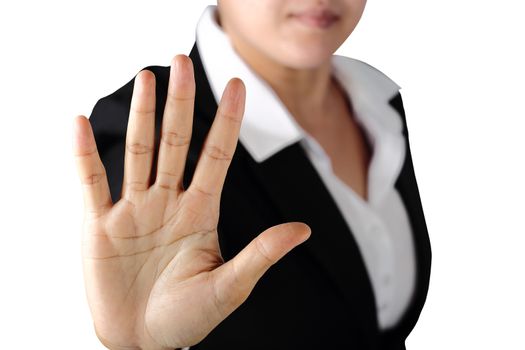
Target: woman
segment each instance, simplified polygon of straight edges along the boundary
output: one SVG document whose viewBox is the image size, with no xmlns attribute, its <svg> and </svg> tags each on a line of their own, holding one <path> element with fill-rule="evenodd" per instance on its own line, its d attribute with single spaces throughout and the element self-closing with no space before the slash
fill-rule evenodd
<svg viewBox="0 0 525 350">
<path fill-rule="evenodd" d="M 194 349 L 313 349 L 318 348 L 401 349 L 423 306 L 428 286 L 431 251 L 409 150 L 408 135 L 398 86 L 382 73 L 360 61 L 332 55 L 356 27 L 364 9 L 366 0 L 315 1 L 249 0 L 222 0 L 205 10 L 197 28 L 197 40 L 189 56 L 176 55 L 170 67 L 149 66 L 139 72 L 134 79 L 97 103 L 89 120 L 81 116 L 76 119 L 74 151 L 84 189 L 85 207 L 83 262 L 88 299 L 98 337 L 110 349 L 167 349 L 187 347 Z"/>
</svg>

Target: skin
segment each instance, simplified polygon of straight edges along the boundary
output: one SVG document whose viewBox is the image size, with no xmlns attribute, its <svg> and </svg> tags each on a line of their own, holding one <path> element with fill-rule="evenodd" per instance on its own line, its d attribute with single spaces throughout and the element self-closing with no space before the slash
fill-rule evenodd
<svg viewBox="0 0 525 350">
<path fill-rule="evenodd" d="M 226 174 L 237 144 L 244 111 L 245 87 L 240 79 L 232 78 L 225 89 L 191 183 L 187 190 L 182 187 L 183 172 L 191 136 L 195 88 L 192 63 L 187 55 L 174 56 L 171 65 L 167 99 L 164 111 L 156 179 L 149 185 L 154 149 L 155 75 L 147 70 L 140 71 L 135 78 L 126 139 L 125 164 L 122 198 L 116 203 L 112 202 L 105 170 L 99 156 L 90 123 L 84 115 L 77 116 L 74 121 L 73 151 L 83 192 L 85 210 L 84 215 L 82 256 L 86 293 L 96 333 L 102 343 L 110 349 L 173 349 L 196 344 L 247 299 L 258 280 L 268 269 L 292 249 L 309 237 L 310 229 L 306 224 L 295 222 L 276 225 L 262 232 L 235 257 L 226 263 L 221 256 L 217 231 L 220 197 Z M 273 0 L 222 0 L 220 5 L 225 17 L 224 24 L 232 37 L 250 23 L 254 26 L 245 33 L 246 41 L 234 39 L 253 66 L 266 67 L 264 73 L 290 106 L 299 106 L 299 101 L 311 101 L 311 107 L 319 109 L 330 101 L 330 91 L 335 91 L 327 71 L 329 57 L 351 32 L 357 23 L 364 1 L 352 0 L 329 2 L 342 15 L 340 24 L 325 32 L 294 28 L 282 16 L 294 6 L 314 6 L 316 2 Z M 261 49 L 253 48 L 258 39 Z M 293 49 L 286 51 L 286 43 Z"/>
</svg>

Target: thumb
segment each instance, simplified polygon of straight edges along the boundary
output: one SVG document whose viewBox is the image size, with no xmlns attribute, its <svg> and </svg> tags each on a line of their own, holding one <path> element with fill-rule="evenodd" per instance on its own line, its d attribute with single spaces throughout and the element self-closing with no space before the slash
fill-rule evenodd
<svg viewBox="0 0 525 350">
<path fill-rule="evenodd" d="M 309 238 L 311 231 L 309 226 L 300 222 L 292 222 L 274 226 L 264 231 L 254 239 L 240 252 L 233 258 L 213 271 L 213 281 L 214 285 L 216 306 L 224 318 L 232 312 L 245 301 L 257 282 L 269 268 L 295 247 Z"/>
</svg>

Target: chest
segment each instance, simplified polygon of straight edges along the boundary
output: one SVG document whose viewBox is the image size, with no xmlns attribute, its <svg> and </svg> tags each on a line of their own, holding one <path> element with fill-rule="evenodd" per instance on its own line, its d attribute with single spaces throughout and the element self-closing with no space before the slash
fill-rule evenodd
<svg viewBox="0 0 525 350">
<path fill-rule="evenodd" d="M 343 110 L 326 117 L 326 123 L 313 127 L 309 127 L 307 131 L 321 146 L 330 159 L 334 174 L 364 200 L 368 198 L 367 188 L 368 184 L 368 170 L 372 152 L 371 147 L 367 140 L 365 133 L 349 112 Z"/>
</svg>

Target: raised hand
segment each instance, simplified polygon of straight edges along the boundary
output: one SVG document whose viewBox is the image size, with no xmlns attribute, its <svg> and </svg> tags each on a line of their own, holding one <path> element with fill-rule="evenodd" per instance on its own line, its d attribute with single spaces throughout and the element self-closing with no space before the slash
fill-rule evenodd
<svg viewBox="0 0 525 350">
<path fill-rule="evenodd" d="M 310 235 L 310 228 L 302 223 L 288 223 L 267 228 L 230 261 L 224 262 L 220 252 L 217 229 L 221 191 L 237 142 L 244 109 L 245 89 L 243 82 L 237 78 L 231 79 L 224 91 L 213 124 L 205 142 L 190 186 L 185 190 L 182 185 L 183 173 L 191 137 L 195 90 L 192 60 L 184 55 L 176 55 L 171 64 L 167 98 L 164 113 L 155 182 L 149 186 L 154 153 L 155 75 L 147 70 L 140 71 L 135 78 L 126 139 L 125 164 L 122 197 L 117 203 L 112 203 L 108 183 L 88 119 L 83 116 L 76 117 L 74 125 L 74 153 L 83 189 L 85 209 L 82 250 L 85 286 L 96 332 L 102 343 L 110 349 L 172 349 L 196 344 L 241 304 L 245 301 L 259 279 L 268 268 Z"/>
</svg>

